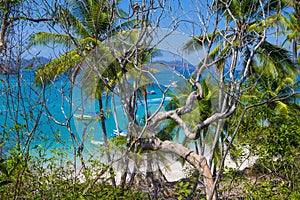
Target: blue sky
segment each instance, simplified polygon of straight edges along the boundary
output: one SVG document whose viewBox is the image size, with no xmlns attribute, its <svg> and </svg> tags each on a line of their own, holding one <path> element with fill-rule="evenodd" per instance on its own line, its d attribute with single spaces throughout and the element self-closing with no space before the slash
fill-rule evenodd
<svg viewBox="0 0 300 200">
<path fill-rule="evenodd" d="M 161 19 L 158 32 L 169 32 L 166 30 L 171 29 L 177 24 L 178 26 L 175 32 L 166 38 L 158 47 L 164 50 L 169 51 L 175 54 L 182 56 L 191 62 L 191 64 L 196 65 L 199 61 L 202 56 L 201 52 L 196 52 L 196 54 L 187 55 L 185 52 L 181 51 L 181 47 L 182 47 L 185 41 L 189 40 L 193 36 L 201 34 L 201 29 L 202 23 L 206 23 L 210 26 L 207 31 L 209 32 L 214 24 L 208 20 L 208 13 L 205 7 L 207 5 L 200 5 L 205 1 L 195 0 L 170 0 L 165 2 L 166 3 L 163 17 Z M 44 46 L 32 47 L 29 54 L 27 53 L 23 55 L 26 57 L 31 57 L 37 54 L 40 56 L 49 57 L 53 58 L 62 54 L 65 50 L 61 46 L 58 45 L 49 47 Z M 127 12 L 132 14 L 132 9 L 130 1 L 124 0 L 120 2 L 120 8 Z M 49 27 L 45 25 L 38 24 L 37 26 L 33 26 L 33 31 L 45 31 L 49 32 Z M 153 14 L 153 20 L 155 21 L 161 12 L 161 9 L 157 9 Z M 136 0 L 131 2 L 133 4 L 137 3 L 141 5 L 143 0 Z M 274 41 L 274 37 L 271 35 L 269 35 L 269 40 Z M 160 38 L 166 33 L 161 33 L 156 37 Z M 61 30 L 58 27 L 55 28 L 59 31 Z M 198 19 L 205 19 L 202 22 Z M 173 59 L 167 57 L 164 59 Z M 279 39 L 281 42 L 282 40 L 280 37 Z M 29 28 L 28 31 L 32 31 Z M 35 29 L 37 27 L 40 29 Z"/>
<path fill-rule="evenodd" d="M 193 12 L 192 8 L 195 1 L 191 1 L 187 0 L 183 1 L 172 0 L 166 2 L 165 8 L 164 15 L 161 19 L 159 26 L 164 29 L 173 28 L 175 24 L 175 20 L 179 25 L 176 32 L 167 38 L 160 46 L 160 48 L 164 46 L 167 48 L 164 50 L 172 49 L 171 52 L 180 54 L 179 49 L 183 44 L 183 42 L 191 38 L 190 35 L 186 34 L 196 30 L 191 23 L 185 23 L 189 20 L 196 17 L 195 10 Z M 58 45 L 54 46 L 39 46 L 31 47 L 28 53 L 24 54 L 24 57 L 31 57 L 36 55 L 53 58 L 62 54 L 65 50 L 61 46 Z M 36 26 L 34 25 L 32 29 L 28 29 L 29 32 L 33 31 L 34 32 L 42 31 L 49 32 L 51 28 L 44 24 L 37 24 Z M 128 13 L 132 13 L 132 9 L 129 1 L 122 0 L 120 3 L 119 7 Z M 155 21 L 162 10 L 157 8 L 157 11 L 153 12 L 153 20 Z M 141 1 L 132 1 L 132 4 L 138 3 L 141 5 Z M 56 26 L 56 30 L 60 31 L 60 29 Z M 36 30 L 34 27 L 40 27 Z M 191 62 L 195 63 L 195 59 Z M 180 20 L 187 20 L 184 22 Z"/>
</svg>

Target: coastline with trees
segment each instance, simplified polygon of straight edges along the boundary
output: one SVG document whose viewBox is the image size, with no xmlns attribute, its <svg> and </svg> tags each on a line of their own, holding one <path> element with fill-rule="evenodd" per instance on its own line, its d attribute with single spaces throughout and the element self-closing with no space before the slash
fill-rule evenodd
<svg viewBox="0 0 300 200">
<path fill-rule="evenodd" d="M 5 0 L 0 3 L 1 26 L 0 43 L 0 98 L 1 102 L 0 123 L 0 199 L 128 199 L 270 199 L 300 199 L 299 177 L 300 157 L 299 113 L 300 109 L 299 37 L 299 2 L 282 0 L 230 1 L 191 1 L 187 4 L 181 0 L 169 2 L 164 0 L 152 1 L 83 0 L 47 1 Z M 90 113 L 97 113 L 97 121 L 93 117 Z M 245 167 L 245 163 L 251 161 L 250 165 Z"/>
</svg>

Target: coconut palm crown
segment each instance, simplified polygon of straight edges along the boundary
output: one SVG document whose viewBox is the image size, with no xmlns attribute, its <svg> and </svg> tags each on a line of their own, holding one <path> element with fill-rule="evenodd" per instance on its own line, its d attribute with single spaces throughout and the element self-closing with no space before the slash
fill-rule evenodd
<svg viewBox="0 0 300 200">
<path fill-rule="evenodd" d="M 55 19 L 60 28 L 65 32 L 63 34 L 50 32 L 38 32 L 31 35 L 28 47 L 42 45 L 57 44 L 67 48 L 71 49 L 59 57 L 39 67 L 36 72 L 35 84 L 37 85 L 46 84 L 55 79 L 60 75 L 72 69 L 73 75 L 76 75 L 78 71 L 78 64 L 82 62 L 87 55 L 97 46 L 101 46 L 103 41 L 110 35 L 114 34 L 121 28 L 119 27 L 125 28 L 135 21 L 131 20 L 123 24 L 116 25 L 115 20 L 119 17 L 112 14 L 113 10 L 116 9 L 116 5 L 110 3 L 106 0 L 88 0 L 78 1 L 72 0 L 70 5 L 68 7 L 71 9 L 60 7 L 58 8 L 55 15 Z M 115 12 L 119 14 L 124 12 Z"/>
<path fill-rule="evenodd" d="M 194 37 L 194 38 L 186 43 L 185 48 L 192 51 L 201 47 L 211 44 L 212 49 L 208 53 L 208 62 L 215 63 L 218 68 L 224 67 L 226 63 L 226 58 L 230 58 L 231 54 L 231 44 L 235 45 L 239 52 L 239 58 L 246 61 L 248 59 L 253 48 L 261 40 L 263 30 L 274 27 L 280 18 L 281 16 L 280 11 L 284 9 L 288 6 L 288 2 L 281 0 L 266 0 L 262 1 L 256 0 L 241 0 L 221 1 L 215 0 L 212 7 L 221 15 L 225 15 L 224 23 L 228 25 L 226 29 L 216 29 L 213 32 Z M 264 71 L 265 72 L 272 74 L 273 78 L 281 78 L 287 74 L 295 78 L 297 73 L 295 66 L 291 58 L 291 53 L 284 48 L 273 44 L 267 37 L 261 44 L 255 53 L 255 55 L 251 61 L 250 70 L 250 74 L 256 73 L 253 66 L 265 66 Z M 201 66 L 204 63 L 200 63 Z M 244 66 L 240 66 L 241 69 Z"/>
</svg>

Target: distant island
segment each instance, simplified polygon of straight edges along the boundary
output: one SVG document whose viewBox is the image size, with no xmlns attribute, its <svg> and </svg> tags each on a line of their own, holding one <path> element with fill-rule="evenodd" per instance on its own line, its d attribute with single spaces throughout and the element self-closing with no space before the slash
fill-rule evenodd
<svg viewBox="0 0 300 200">
<path fill-rule="evenodd" d="M 35 70 L 37 67 L 47 63 L 51 60 L 50 59 L 43 57 L 34 57 L 30 59 L 26 59 L 24 58 L 17 61 L 13 60 L 12 60 L 8 62 L 0 63 L 0 74 L 7 75 L 13 75 L 17 74 L 20 70 Z"/>
</svg>

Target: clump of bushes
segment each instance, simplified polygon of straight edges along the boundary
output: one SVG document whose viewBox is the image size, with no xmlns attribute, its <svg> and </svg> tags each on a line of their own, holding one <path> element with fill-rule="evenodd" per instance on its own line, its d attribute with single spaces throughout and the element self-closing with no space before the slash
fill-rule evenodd
<svg viewBox="0 0 300 200">
<path fill-rule="evenodd" d="M 62 165 L 58 163 L 56 155 L 50 158 L 42 157 L 27 157 L 27 160 L 23 157 L 15 155 L 11 155 L 0 161 L 0 199 L 149 199 L 148 195 L 144 192 L 135 190 L 124 190 L 116 186 L 116 188 L 110 184 L 111 177 L 106 174 L 114 176 L 114 174 L 110 167 L 96 161 L 85 162 L 86 166 L 79 171 L 76 171 L 71 162 L 67 162 Z"/>
</svg>

